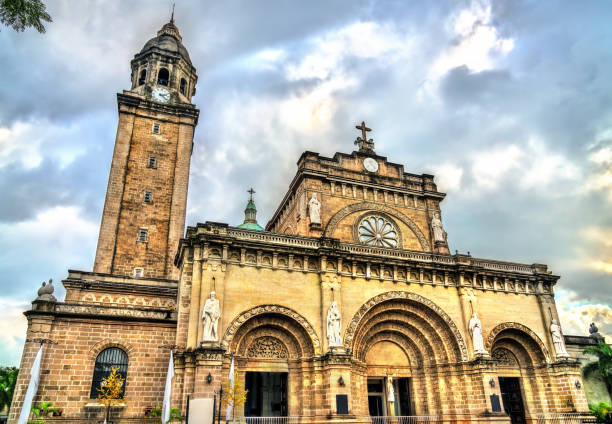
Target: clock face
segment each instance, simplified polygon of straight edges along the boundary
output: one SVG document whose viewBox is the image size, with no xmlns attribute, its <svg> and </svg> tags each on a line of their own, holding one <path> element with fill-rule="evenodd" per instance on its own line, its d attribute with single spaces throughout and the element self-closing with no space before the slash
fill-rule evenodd
<svg viewBox="0 0 612 424">
<path fill-rule="evenodd" d="M 379 167 L 377 161 L 372 158 L 368 157 L 369 158 L 364 159 L 363 164 L 365 169 L 370 172 L 377 172 Z"/>
<path fill-rule="evenodd" d="M 171 95 L 167 90 L 163 88 L 158 87 L 154 89 L 153 88 L 152 95 L 153 99 L 156 101 L 164 103 L 168 102 L 170 99 Z"/>
</svg>

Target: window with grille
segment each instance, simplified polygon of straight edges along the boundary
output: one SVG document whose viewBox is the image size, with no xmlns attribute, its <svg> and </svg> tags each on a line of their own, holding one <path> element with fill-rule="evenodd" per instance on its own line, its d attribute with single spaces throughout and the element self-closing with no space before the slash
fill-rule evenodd
<svg viewBox="0 0 612 424">
<path fill-rule="evenodd" d="M 139 229 L 138 234 L 138 241 L 141 242 L 147 242 L 148 240 L 148 230 L 146 229 Z"/>
<path fill-rule="evenodd" d="M 127 376 L 128 364 L 128 356 L 122 349 L 115 347 L 104 349 L 97 357 L 95 364 L 90 394 L 90 398 L 97 398 L 99 393 L 97 389 L 101 387 L 103 380 L 109 376 L 112 371 L 112 368 L 118 368 L 118 372 L 124 380 L 124 389 L 125 387 L 125 380 Z M 124 392 L 120 395 L 123 399 Z"/>
<path fill-rule="evenodd" d="M 159 134 L 160 132 L 160 124 L 158 123 L 154 123 L 153 126 L 153 133 L 155 134 Z"/>
<path fill-rule="evenodd" d="M 156 166 L 157 162 L 155 157 L 149 157 L 148 162 L 147 168 L 156 168 Z"/>
<path fill-rule="evenodd" d="M 142 278 L 143 276 L 143 268 L 134 268 L 134 277 L 137 278 Z"/>
<path fill-rule="evenodd" d="M 144 203 L 152 203 L 152 192 L 150 191 L 145 191 L 144 196 Z"/>
</svg>

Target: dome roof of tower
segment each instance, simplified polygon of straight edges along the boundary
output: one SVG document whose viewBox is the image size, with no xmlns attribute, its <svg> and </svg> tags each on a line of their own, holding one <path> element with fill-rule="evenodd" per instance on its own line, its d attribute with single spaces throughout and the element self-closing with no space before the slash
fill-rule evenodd
<svg viewBox="0 0 612 424">
<path fill-rule="evenodd" d="M 158 31 L 157 36 L 149 40 L 140 51 L 139 55 L 144 54 L 153 49 L 159 49 L 170 53 L 179 55 L 190 65 L 192 65 L 188 52 L 182 43 L 182 38 L 179 33 L 178 29 L 172 20 L 167 23 Z"/>
</svg>

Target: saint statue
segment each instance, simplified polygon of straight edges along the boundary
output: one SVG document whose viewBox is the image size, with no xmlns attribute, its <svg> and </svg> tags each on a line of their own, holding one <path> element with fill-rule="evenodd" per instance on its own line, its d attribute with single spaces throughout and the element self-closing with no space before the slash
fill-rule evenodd
<svg viewBox="0 0 612 424">
<path fill-rule="evenodd" d="M 320 207 L 321 205 L 319 201 L 317 200 L 316 193 L 313 193 L 311 198 L 308 203 L 309 215 L 311 224 L 321 224 L 320 211 Z"/>
<path fill-rule="evenodd" d="M 341 315 L 336 301 L 333 301 L 331 305 L 328 310 L 327 319 L 327 333 L 328 343 L 330 347 L 342 346 L 341 331 Z"/>
<path fill-rule="evenodd" d="M 566 350 L 561 329 L 560 325 L 559 325 L 557 320 L 553 318 L 551 323 L 550 330 L 555 350 L 557 357 L 568 357 L 570 356 Z"/>
<path fill-rule="evenodd" d="M 218 335 L 217 331 L 218 325 L 218 321 L 220 317 L 220 313 L 219 300 L 215 298 L 215 292 L 211 291 L 210 296 L 206 301 L 204 306 L 202 318 L 204 322 L 203 327 L 203 341 L 218 341 Z"/>
<path fill-rule="evenodd" d="M 474 350 L 474 354 L 488 354 L 484 347 L 483 337 L 482 332 L 482 326 L 481 322 L 478 317 L 477 313 L 474 312 L 472 317 L 469 322 L 469 329 L 472 339 Z"/>
<path fill-rule="evenodd" d="M 434 240 L 434 242 L 445 242 L 446 240 L 446 233 L 443 228 L 439 213 L 435 212 L 432 218 L 431 224 L 433 232 Z"/>
<path fill-rule="evenodd" d="M 387 379 L 387 401 L 390 402 L 395 402 L 394 389 L 393 384 L 393 380 L 392 376 L 388 376 Z"/>
</svg>

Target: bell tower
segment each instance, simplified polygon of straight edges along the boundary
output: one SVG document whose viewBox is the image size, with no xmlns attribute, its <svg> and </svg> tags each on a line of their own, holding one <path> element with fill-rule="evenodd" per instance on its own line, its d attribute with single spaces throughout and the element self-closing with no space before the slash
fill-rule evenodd
<svg viewBox="0 0 612 424">
<path fill-rule="evenodd" d="M 198 78 L 173 17 L 158 31 L 157 36 L 149 40 L 131 62 L 131 89 L 117 95 L 119 117 L 116 137 L 94 265 L 94 272 L 134 277 L 178 279 L 178 272 L 173 265 L 174 255 L 184 231 L 189 174 L 194 132 L 200 111 L 191 103 Z"/>
</svg>

